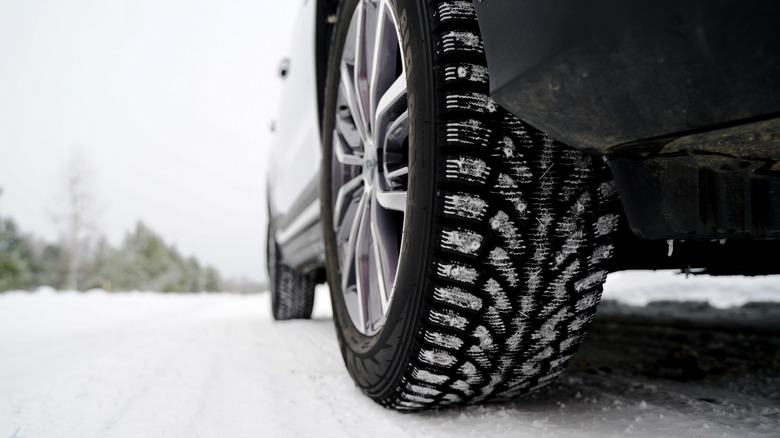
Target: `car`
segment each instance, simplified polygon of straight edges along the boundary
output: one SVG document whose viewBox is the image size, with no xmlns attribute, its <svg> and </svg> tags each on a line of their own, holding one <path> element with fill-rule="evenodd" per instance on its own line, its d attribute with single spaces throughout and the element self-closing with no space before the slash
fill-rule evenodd
<svg viewBox="0 0 780 438">
<path fill-rule="evenodd" d="M 366 395 L 387 408 L 414 410 L 511 399 L 546 385 L 563 371 L 576 352 L 594 316 L 607 273 L 627 269 L 680 269 L 691 274 L 780 274 L 777 258 L 780 234 L 780 36 L 774 27 L 780 6 L 771 1 L 577 1 L 537 2 L 498 0 L 309 0 L 302 4 L 288 58 L 281 67 L 283 90 L 268 166 L 268 260 L 273 316 L 279 320 L 310 317 L 315 285 L 328 281 L 338 342 L 349 374 Z"/>
</svg>

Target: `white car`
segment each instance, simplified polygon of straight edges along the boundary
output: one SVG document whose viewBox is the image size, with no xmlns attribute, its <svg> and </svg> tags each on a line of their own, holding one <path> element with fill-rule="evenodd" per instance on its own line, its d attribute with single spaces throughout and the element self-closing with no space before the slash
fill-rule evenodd
<svg viewBox="0 0 780 438">
<path fill-rule="evenodd" d="M 282 67 L 284 89 L 269 166 L 268 261 L 275 319 L 310 317 L 315 283 L 329 282 L 336 328 L 345 363 L 356 384 L 377 403 L 397 409 L 418 409 L 513 398 L 543 386 L 561 373 L 574 355 L 594 315 L 607 272 L 625 269 L 679 268 L 697 273 L 764 274 L 780 272 L 776 256 L 780 234 L 780 38 L 774 22 L 779 8 L 773 2 L 621 2 L 462 0 L 307 0 L 302 6 L 288 60 Z"/>
</svg>

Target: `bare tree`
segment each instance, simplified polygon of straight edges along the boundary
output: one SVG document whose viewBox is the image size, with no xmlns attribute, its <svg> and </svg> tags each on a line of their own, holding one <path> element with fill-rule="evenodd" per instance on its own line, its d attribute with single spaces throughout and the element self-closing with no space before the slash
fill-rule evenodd
<svg viewBox="0 0 780 438">
<path fill-rule="evenodd" d="M 65 245 L 68 251 L 68 269 L 66 285 L 68 289 L 78 290 L 79 284 L 79 274 L 91 240 L 96 232 L 95 217 L 97 213 L 96 198 L 92 190 L 94 174 L 88 161 L 83 154 L 78 151 L 74 151 L 68 163 L 64 176 L 64 191 L 62 213 L 54 216 L 57 222 L 64 222 L 64 237 Z"/>
</svg>

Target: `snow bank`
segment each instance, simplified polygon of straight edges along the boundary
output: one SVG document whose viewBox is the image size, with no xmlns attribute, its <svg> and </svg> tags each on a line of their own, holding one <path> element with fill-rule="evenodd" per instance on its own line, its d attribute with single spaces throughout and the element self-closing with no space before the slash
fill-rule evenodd
<svg viewBox="0 0 780 438">
<path fill-rule="evenodd" d="M 751 302 L 780 302 L 780 275 L 748 277 L 740 276 L 723 276 L 715 277 L 704 275 L 691 275 L 687 276 L 676 271 L 628 271 L 609 274 L 604 287 L 603 299 L 616 301 L 635 306 L 644 306 L 653 301 L 683 301 L 706 302 L 717 308 L 725 308 L 744 305 Z"/>
</svg>

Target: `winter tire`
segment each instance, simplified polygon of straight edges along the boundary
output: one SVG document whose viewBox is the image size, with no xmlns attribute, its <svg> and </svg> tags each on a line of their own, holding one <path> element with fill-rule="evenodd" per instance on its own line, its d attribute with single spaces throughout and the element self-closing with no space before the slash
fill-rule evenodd
<svg viewBox="0 0 780 438">
<path fill-rule="evenodd" d="M 613 254 L 610 238 L 617 224 L 615 188 L 603 163 L 549 138 L 501 109 L 488 96 L 487 68 L 473 5 L 467 1 L 341 1 L 330 55 L 323 121 L 322 200 L 328 274 L 336 328 L 346 367 L 361 390 L 383 406 L 399 409 L 418 409 L 512 398 L 544 385 L 561 372 L 578 347 L 595 312 L 606 272 L 602 265 Z"/>
<path fill-rule="evenodd" d="M 314 289 L 316 285 L 316 277 L 314 272 L 300 273 L 281 262 L 277 245 L 269 232 L 268 241 L 268 249 L 267 256 L 271 289 L 272 315 L 275 320 L 306 319 L 311 318 L 314 296 Z"/>
</svg>

